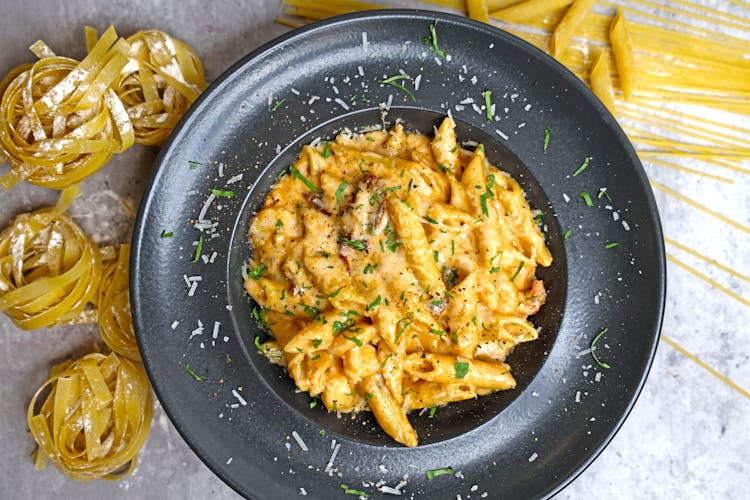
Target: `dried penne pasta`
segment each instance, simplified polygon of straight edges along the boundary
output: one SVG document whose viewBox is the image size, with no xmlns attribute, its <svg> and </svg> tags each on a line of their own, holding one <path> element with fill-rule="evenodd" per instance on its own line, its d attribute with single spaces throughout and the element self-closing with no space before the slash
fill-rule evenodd
<svg viewBox="0 0 750 500">
<path fill-rule="evenodd" d="M 586 16 L 591 10 L 596 0 L 575 0 L 572 4 L 561 21 L 556 27 L 551 36 L 549 50 L 552 56 L 558 58 L 568 47 L 574 34 L 580 27 Z"/>
<path fill-rule="evenodd" d="M 626 100 L 630 98 L 638 83 L 638 69 L 636 63 L 631 39 L 625 18 L 619 9 L 610 26 L 610 42 L 615 61 L 617 68 L 620 85 Z"/>
</svg>

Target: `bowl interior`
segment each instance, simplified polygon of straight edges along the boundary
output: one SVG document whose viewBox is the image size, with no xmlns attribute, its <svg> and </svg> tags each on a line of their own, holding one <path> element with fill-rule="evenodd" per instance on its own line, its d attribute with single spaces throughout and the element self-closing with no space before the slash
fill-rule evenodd
<svg viewBox="0 0 750 500">
<path fill-rule="evenodd" d="M 252 316 L 252 308 L 258 305 L 247 296 L 242 286 L 241 267 L 253 253 L 247 233 L 251 222 L 280 173 L 297 160 L 302 146 L 318 138 L 332 140 L 342 130 L 356 131 L 384 123 L 388 129 L 398 121 L 407 129 L 432 136 L 434 128 L 445 118 L 444 114 L 411 107 L 391 108 L 382 123 L 380 108 L 361 110 L 344 115 L 313 129 L 290 142 L 263 171 L 245 199 L 232 234 L 227 268 L 228 302 L 232 307 L 232 317 L 245 349 L 245 362 L 250 364 L 259 377 L 279 400 L 321 428 L 357 441 L 382 446 L 399 446 L 380 429 L 371 413 L 365 411 L 353 418 L 329 412 L 321 405 L 310 409 L 311 397 L 305 392 L 297 392 L 293 381 L 282 367 L 272 364 L 263 356 L 257 353 L 254 344 L 256 335 L 264 342 L 269 336 Z M 410 420 L 420 438 L 420 444 L 427 444 L 449 439 L 476 428 L 502 412 L 529 384 L 541 367 L 554 341 L 561 322 L 565 299 L 566 279 L 562 235 L 554 217 L 545 217 L 544 222 L 548 244 L 555 260 L 550 268 L 537 267 L 537 276 L 547 284 L 548 294 L 546 303 L 532 321 L 542 331 L 538 340 L 519 345 L 507 360 L 517 381 L 515 389 L 441 407 L 431 419 L 426 412 L 410 414 Z M 507 172 L 520 183 L 532 208 L 548 212 L 549 200 L 543 190 L 529 170 L 512 152 L 484 131 L 456 118 L 456 131 L 459 142 L 475 141 L 484 145 L 490 163 Z M 235 155 L 252 157 L 254 144 L 238 140 L 240 146 Z"/>
</svg>

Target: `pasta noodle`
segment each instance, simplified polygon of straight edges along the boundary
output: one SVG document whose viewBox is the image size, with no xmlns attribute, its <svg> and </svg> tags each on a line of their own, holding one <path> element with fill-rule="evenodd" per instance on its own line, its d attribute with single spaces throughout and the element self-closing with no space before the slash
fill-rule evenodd
<svg viewBox="0 0 750 500">
<path fill-rule="evenodd" d="M 98 323 L 101 336 L 109 348 L 121 355 L 136 361 L 140 361 L 140 354 L 135 336 L 130 307 L 129 284 L 129 267 L 130 245 L 124 243 L 120 248 L 119 256 L 104 269 L 98 293 Z"/>
<path fill-rule="evenodd" d="M 489 23 L 489 18 L 488 9 L 487 5 L 486 0 L 466 0 L 467 8 L 469 17 L 482 22 Z"/>
<path fill-rule="evenodd" d="M 30 213 L 17 216 L 11 225 L 0 234 L 0 312 L 5 312 L 17 326 L 27 330 L 74 321 L 97 292 L 102 272 L 102 263 L 98 247 L 86 237 L 78 225 L 58 209 L 43 209 Z"/>
<path fill-rule="evenodd" d="M 112 87 L 126 107 L 135 132 L 135 142 L 148 145 L 161 145 L 169 135 L 172 129 L 206 86 L 204 71 L 200 60 L 194 50 L 184 43 L 159 30 L 138 31 L 126 40 L 130 44 L 129 63 Z M 175 73 L 174 68 L 180 69 Z"/>
<path fill-rule="evenodd" d="M 435 404 L 445 404 L 516 386 L 505 357 L 517 344 L 536 339 L 539 333 L 525 318 L 536 313 L 545 301 L 545 285 L 534 277 L 536 265 L 549 266 L 553 261 L 518 183 L 488 163 L 481 146 L 472 152 L 458 149 L 453 119 L 445 118 L 432 140 L 401 127 L 354 136 L 340 135 L 335 142 L 304 147 L 290 174 L 279 179 L 251 224 L 250 237 L 255 252 L 244 288 L 261 307 L 260 317 L 275 337 L 262 345 L 262 350 L 273 362 L 285 365 L 298 388 L 320 398 L 328 410 L 346 412 L 370 409 L 385 432 L 400 443 L 413 447 L 419 442 L 405 412 Z"/>
<path fill-rule="evenodd" d="M 594 61 L 591 67 L 590 76 L 590 85 L 593 92 L 614 116 L 616 111 L 614 101 L 613 92 L 610 75 L 608 67 L 608 61 L 603 50 L 598 50 L 594 56 Z"/>
<path fill-rule="evenodd" d="M 549 50 L 551 55 L 557 58 L 566 50 L 574 34 L 594 5 L 595 0 L 575 0 L 553 32 L 550 41 Z"/>
<path fill-rule="evenodd" d="M 540 17 L 547 13 L 556 11 L 564 8 L 570 5 L 573 0 L 527 0 L 520 3 L 491 12 L 491 16 L 509 23 L 517 23 Z"/>
<path fill-rule="evenodd" d="M 615 61 L 617 67 L 620 84 L 626 100 L 630 98 L 637 84 L 638 78 L 638 73 L 633 52 L 632 44 L 624 16 L 623 17 L 622 11 L 618 11 L 613 20 L 610 29 L 610 40 Z"/>
<path fill-rule="evenodd" d="M 132 125 L 120 100 L 109 86 L 126 64 L 127 42 L 118 39 L 114 28 L 109 28 L 81 62 L 53 55 L 51 50 L 38 41 L 35 46 L 41 58 L 10 81 L 4 89 L 0 103 L 0 146 L 12 168 L 11 172 L 0 178 L 0 187 L 6 190 L 23 180 L 39 186 L 61 189 L 76 183 L 100 169 L 114 153 L 123 151 L 133 144 L 134 136 Z"/>
<path fill-rule="evenodd" d="M 135 468 L 138 453 L 149 433 L 153 408 L 153 401 L 145 372 L 140 364 L 120 357 L 114 352 L 107 355 L 96 353 L 89 354 L 75 361 L 68 361 L 52 367 L 49 378 L 34 395 L 28 407 L 27 420 L 30 432 L 38 446 L 34 456 L 36 469 L 44 468 L 48 459 L 52 460 L 67 477 L 83 481 L 99 479 L 120 479 L 130 474 Z"/>
<path fill-rule="evenodd" d="M 118 38 L 113 27 L 108 28 L 99 39 L 95 29 L 87 27 L 85 33 L 88 55 L 81 61 L 58 56 L 41 40 L 29 47 L 39 59 L 36 63 L 23 65 L 11 71 L 0 84 L 0 114 L 0 151 L 10 164 L 12 170 L 0 179 L 0 188 L 7 190 L 24 180 L 36 185 L 58 189 L 63 189 L 79 182 L 103 167 L 112 155 L 126 150 L 136 142 L 149 145 L 160 145 L 206 85 L 202 64 L 194 51 L 184 43 L 160 31 L 152 30 L 138 32 L 126 40 Z"/>
</svg>

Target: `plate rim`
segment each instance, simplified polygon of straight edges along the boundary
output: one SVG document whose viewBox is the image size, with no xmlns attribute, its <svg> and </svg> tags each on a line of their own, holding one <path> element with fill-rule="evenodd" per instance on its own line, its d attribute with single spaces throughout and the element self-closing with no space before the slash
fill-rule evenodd
<svg viewBox="0 0 750 500">
<path fill-rule="evenodd" d="M 164 159 L 201 109 L 205 100 L 217 92 L 243 68 L 265 54 L 270 54 L 281 46 L 316 31 L 329 29 L 333 26 L 347 23 L 352 20 L 394 18 L 446 20 L 462 25 L 467 25 L 489 32 L 538 59 L 545 59 L 571 86 L 575 87 L 609 124 L 609 128 L 619 137 L 627 152 L 627 163 L 639 167 L 633 170 L 643 187 L 649 219 L 653 224 L 658 259 L 653 263 L 658 275 L 658 314 L 654 322 L 657 331 L 649 333 L 648 359 L 624 411 L 618 417 L 597 447 L 592 449 L 568 475 L 551 484 L 540 492 L 541 497 L 549 498 L 557 494 L 579 477 L 601 454 L 612 441 L 632 411 L 645 385 L 654 362 L 664 318 L 667 280 L 666 257 L 662 225 L 654 195 L 641 162 L 632 144 L 619 123 L 594 95 L 584 82 L 553 57 L 517 36 L 500 28 L 452 13 L 427 9 L 385 8 L 350 13 L 331 17 L 291 30 L 272 39 L 243 56 L 221 73 L 200 95 L 177 124 L 155 158 L 137 212 L 131 239 L 132 252 L 130 259 L 130 290 L 135 289 L 139 269 L 143 260 L 141 244 L 145 239 L 146 216 L 155 198 L 154 188 L 164 170 Z M 222 470 L 220 463 L 209 460 L 198 440 L 179 425 L 180 418 L 171 403 L 166 403 L 170 398 L 152 382 L 154 366 L 144 357 L 142 362 L 157 397 L 171 423 L 194 454 L 222 481 L 240 495 L 249 496 L 245 488 Z M 130 293 L 135 327 L 141 308 L 137 293 Z M 136 335 L 138 346 L 142 350 L 142 335 Z"/>
</svg>

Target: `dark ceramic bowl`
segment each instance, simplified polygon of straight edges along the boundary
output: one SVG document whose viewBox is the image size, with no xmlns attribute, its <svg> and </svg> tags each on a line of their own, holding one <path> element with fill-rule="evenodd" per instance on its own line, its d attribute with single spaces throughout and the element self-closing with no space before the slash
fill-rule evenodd
<svg viewBox="0 0 750 500">
<path fill-rule="evenodd" d="M 390 10 L 340 16 L 287 34 L 242 59 L 209 88 L 181 122 L 160 155 L 147 192 L 141 204 L 133 240 L 131 296 L 138 340 L 155 392 L 178 430 L 207 465 L 241 494 L 258 498 L 288 498 L 304 490 L 309 497 L 326 499 L 345 495 L 345 486 L 379 497 L 383 486 L 395 488 L 414 497 L 441 498 L 464 496 L 542 497 L 552 495 L 583 470 L 608 443 L 629 412 L 643 384 L 655 351 L 663 311 L 665 280 L 664 250 L 657 211 L 645 174 L 627 138 L 612 117 L 580 80 L 539 50 L 498 29 L 463 18 L 435 12 Z M 548 288 L 548 302 L 533 319 L 542 332 L 539 340 L 519 346 L 509 358 L 518 388 L 441 408 L 434 417 L 414 414 L 409 417 L 421 438 L 418 448 L 402 448 L 384 435 L 370 414 L 340 418 L 319 406 L 311 409 L 309 395 L 295 393 L 292 379 L 255 352 L 254 337 L 265 338 L 242 288 L 241 265 L 251 254 L 247 233 L 250 221 L 277 177 L 315 137 L 332 138 L 342 129 L 357 130 L 379 124 L 385 107 L 387 124 L 402 119 L 408 128 L 429 134 L 449 110 L 456 121 L 459 140 L 484 143 L 489 159 L 520 182 L 532 207 L 540 209 L 554 265 L 538 272 Z M 402 81 L 414 96 L 379 81 L 403 71 L 412 78 Z M 605 327 L 597 353 L 610 368 L 599 366 L 588 351 L 593 338 Z M 435 25 L 441 55 L 422 40 Z M 488 119 L 483 92 L 491 89 L 494 114 Z M 455 473 L 429 478 L 426 471 L 450 467 Z M 212 189 L 234 192 L 232 198 L 212 195 Z M 306 443 L 307 452 L 294 440 L 293 431 Z M 197 241 L 201 241 L 201 256 L 194 262 Z M 588 167 L 573 176 L 587 157 Z"/>
</svg>

